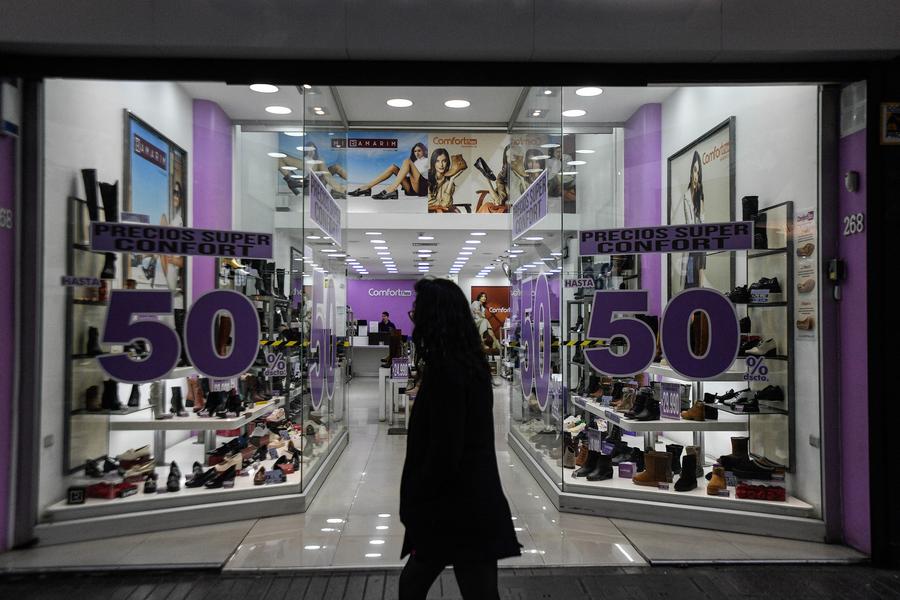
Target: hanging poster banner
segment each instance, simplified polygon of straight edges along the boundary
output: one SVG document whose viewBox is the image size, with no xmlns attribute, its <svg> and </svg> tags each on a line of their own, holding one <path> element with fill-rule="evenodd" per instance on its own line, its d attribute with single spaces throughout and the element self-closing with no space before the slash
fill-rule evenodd
<svg viewBox="0 0 900 600">
<path fill-rule="evenodd" d="M 815 210 L 809 210 L 796 215 L 794 229 L 795 250 L 794 265 L 797 293 L 795 305 L 796 340 L 815 341 L 817 337 L 817 295 L 815 290 L 817 285 L 817 231 Z"/>
<path fill-rule="evenodd" d="M 316 225 L 339 246 L 342 246 L 342 210 L 323 184 L 316 173 L 310 173 L 311 182 L 310 193 L 310 217 Z"/>
<path fill-rule="evenodd" d="M 265 259 L 271 259 L 273 255 L 272 243 L 274 238 L 271 234 L 236 231 L 228 231 L 151 225 L 97 222 L 91 222 L 91 249 L 96 251 L 111 252 L 136 252 L 140 254 L 227 257 Z"/>
<path fill-rule="evenodd" d="M 517 239 L 541 221 L 548 213 L 547 172 L 543 171 L 533 183 L 529 186 L 518 200 L 513 204 L 511 212 L 512 218 L 512 239 Z"/>
<path fill-rule="evenodd" d="M 753 249 L 753 221 L 740 221 L 738 222 L 706 223 L 697 224 L 596 230 L 579 232 L 580 255 L 633 254 L 688 252 L 711 252 Z"/>
</svg>

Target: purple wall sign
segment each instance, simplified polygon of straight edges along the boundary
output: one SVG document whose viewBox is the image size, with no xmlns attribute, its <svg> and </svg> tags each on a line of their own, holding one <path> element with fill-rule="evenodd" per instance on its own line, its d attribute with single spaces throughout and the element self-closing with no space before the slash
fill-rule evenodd
<svg viewBox="0 0 900 600">
<path fill-rule="evenodd" d="M 342 212 L 340 207 L 327 190 L 315 173 L 310 173 L 311 178 L 310 197 L 310 217 L 328 237 L 329 235 L 338 246 L 342 246 Z"/>
<path fill-rule="evenodd" d="M 866 377 L 860 375 L 868 372 L 867 352 L 868 344 L 866 329 L 859 324 L 867 322 L 867 290 L 866 229 L 854 235 L 839 236 L 840 254 L 846 264 L 846 278 L 841 286 L 843 297 L 838 306 L 840 317 L 841 360 L 840 371 L 842 462 L 842 495 L 843 529 L 846 543 L 863 552 L 871 553 L 870 489 L 869 464 L 868 388 Z M 835 182 L 839 187 L 839 223 L 843 232 L 843 218 L 848 215 L 866 212 L 867 182 L 866 129 L 840 138 L 838 173 L 859 172 L 859 189 L 855 192 L 848 192 L 842 182 Z"/>
<path fill-rule="evenodd" d="M 3 222 L 11 225 L 0 227 L 0 331 L 6 343 L 0 345 L 0 372 L 8 375 L 0 379 L 0 552 L 7 550 L 10 489 L 9 485 L 10 479 L 13 375 L 15 369 L 13 349 L 15 337 L 14 316 L 15 233 L 14 222 L 16 168 L 17 164 L 15 138 L 0 136 L 0 210 L 6 215 Z"/>
<path fill-rule="evenodd" d="M 678 252 L 737 250 L 752 249 L 753 235 L 753 222 L 704 223 L 693 225 L 677 225 L 595 230 L 579 232 L 581 255 L 665 253 Z"/>
<path fill-rule="evenodd" d="M 410 334 L 412 330 L 412 323 L 407 314 L 412 308 L 415 297 L 414 287 L 417 280 L 390 280 L 348 279 L 347 284 L 347 303 L 351 308 L 356 318 L 368 321 L 380 321 L 382 311 L 389 311 L 390 319 L 403 334 Z"/>
<path fill-rule="evenodd" d="M 525 191 L 519 199 L 511 207 L 512 226 L 512 239 L 516 239 L 533 227 L 544 217 L 548 214 L 547 174 L 545 170 L 538 177 Z"/>
<path fill-rule="evenodd" d="M 216 230 L 137 224 L 91 222 L 91 246 L 92 250 L 115 252 L 138 252 L 142 254 L 163 254 L 189 256 L 233 257 L 260 259 L 269 259 L 273 257 L 272 235 L 267 233 Z"/>
<path fill-rule="evenodd" d="M 206 100 L 193 100 L 193 190 L 192 226 L 217 230 L 229 230 L 232 226 L 232 121 L 216 103 Z M 195 257 L 191 259 L 192 298 L 198 297 L 203 293 L 215 288 L 215 259 L 211 257 Z"/>
<path fill-rule="evenodd" d="M 662 105 L 657 103 L 643 105 L 626 121 L 624 129 L 623 185 L 624 199 L 624 226 L 631 227 L 658 225 L 662 223 L 661 205 L 662 173 L 661 167 L 662 149 Z M 649 292 L 649 314 L 660 315 L 662 308 L 661 277 L 662 256 L 654 255 L 639 256 L 641 263 L 641 287 Z"/>
</svg>

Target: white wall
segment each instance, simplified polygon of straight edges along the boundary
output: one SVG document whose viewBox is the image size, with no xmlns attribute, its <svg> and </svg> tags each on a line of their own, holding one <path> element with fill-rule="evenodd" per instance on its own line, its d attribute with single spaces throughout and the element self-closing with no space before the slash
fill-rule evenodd
<svg viewBox="0 0 900 600">
<path fill-rule="evenodd" d="M 180 86 L 172 83 L 48 80 L 45 89 L 45 163 L 44 282 L 41 429 L 43 441 L 52 436 L 53 444 L 41 444 L 39 508 L 64 498 L 67 484 L 62 476 L 64 450 L 66 357 L 62 341 L 65 328 L 65 289 L 59 286 L 60 276 L 66 274 L 67 196 L 85 197 L 80 170 L 84 168 L 97 168 L 99 181 L 119 181 L 120 208 L 124 168 L 125 124 L 124 109 L 128 109 L 187 151 L 189 168 L 188 181 L 192 180 L 193 153 L 192 140 L 192 100 Z M 133 447 L 149 443 L 151 434 L 136 433 Z M 127 399 L 128 390 L 119 393 Z"/>
<path fill-rule="evenodd" d="M 792 200 L 795 212 L 817 208 L 818 182 L 818 89 L 814 86 L 761 86 L 757 87 L 688 87 L 679 89 L 663 102 L 662 123 L 662 182 L 666 183 L 666 161 L 669 156 L 730 116 L 736 116 L 735 149 L 736 175 L 736 216 L 741 217 L 741 196 L 758 195 L 761 208 Z M 795 472 L 789 476 L 789 492 L 813 505 L 821 512 L 821 452 L 809 444 L 810 435 L 820 436 L 820 410 L 818 344 L 795 343 Z M 730 450 L 729 434 L 707 434 L 708 453 L 715 455 Z M 742 252 L 738 254 L 736 274 L 738 283 L 744 283 L 746 276 Z M 708 391 L 727 391 L 728 387 L 744 386 L 739 383 L 707 385 Z M 666 214 L 666 189 L 661 193 L 662 215 Z M 664 267 L 662 289 L 666 288 Z"/>
<path fill-rule="evenodd" d="M 274 221 L 278 173 L 274 167 L 274 159 L 266 154 L 278 148 L 278 134 L 267 132 L 237 132 L 235 136 L 235 167 L 233 171 L 235 175 L 233 214 L 233 229 L 260 232 L 273 232 L 275 225 Z M 302 226 L 299 213 L 295 212 L 289 216 L 294 217 L 290 225 L 297 227 Z M 278 262 L 279 266 L 288 263 Z"/>
<path fill-rule="evenodd" d="M 580 134 L 576 136 L 576 150 L 588 149 L 595 150 L 594 154 L 575 154 L 573 158 L 587 161 L 586 165 L 577 166 L 576 195 L 580 229 L 616 228 L 622 222 L 624 215 L 622 198 L 618 197 L 622 192 L 621 186 L 616 183 L 622 178 L 616 174 L 617 159 L 619 155 L 617 139 L 622 137 L 622 129 L 616 129 L 612 134 Z"/>
</svg>

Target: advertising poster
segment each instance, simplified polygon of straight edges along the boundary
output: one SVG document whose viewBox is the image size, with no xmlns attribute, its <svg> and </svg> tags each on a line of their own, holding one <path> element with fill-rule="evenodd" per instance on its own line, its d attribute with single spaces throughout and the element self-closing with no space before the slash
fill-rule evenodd
<svg viewBox="0 0 900 600">
<path fill-rule="evenodd" d="M 795 216 L 794 234 L 795 246 L 794 268 L 796 287 L 795 317 L 796 335 L 796 340 L 813 341 L 817 339 L 817 327 L 818 323 L 817 306 L 817 293 L 816 288 L 819 284 L 817 276 L 817 232 L 815 210 L 809 210 Z"/>
<path fill-rule="evenodd" d="M 563 213 L 576 213 L 576 176 L 578 167 L 581 162 L 576 154 L 575 134 L 564 134 L 561 140 L 558 134 L 529 133 L 511 135 L 508 153 L 508 162 L 510 169 L 510 195 L 515 202 L 543 171 L 547 171 L 547 191 L 550 198 L 561 199 Z"/>
<path fill-rule="evenodd" d="M 346 197 L 347 186 L 346 158 L 343 135 L 331 135 L 325 131 L 310 131 L 305 133 L 297 132 L 279 132 L 278 137 L 278 151 L 282 156 L 278 156 L 276 177 L 278 178 L 277 193 L 301 195 L 305 183 L 304 179 L 305 173 L 312 172 L 316 174 L 335 199 Z"/>
<path fill-rule="evenodd" d="M 709 131 L 668 158 L 668 221 L 670 225 L 732 222 L 735 200 L 734 118 L 732 117 Z M 729 251 L 710 255 L 701 251 L 670 254 L 668 258 L 668 293 L 670 298 L 685 289 L 703 287 L 713 288 L 719 290 L 730 290 L 734 287 L 733 256 Z"/>
<path fill-rule="evenodd" d="M 499 341 L 502 337 L 502 328 L 510 313 L 510 286 L 471 286 L 471 302 L 472 314 L 479 332 L 485 342 L 486 347 L 500 349 Z"/>
<path fill-rule="evenodd" d="M 123 193 L 123 210 L 146 218 L 147 223 L 157 225 L 183 227 L 187 220 L 187 153 L 140 119 L 126 111 L 127 130 L 126 181 Z M 137 288 L 168 288 L 180 296 L 185 286 L 186 274 L 184 256 L 149 255 L 133 253 L 125 255 L 124 280 L 134 279 Z"/>
</svg>

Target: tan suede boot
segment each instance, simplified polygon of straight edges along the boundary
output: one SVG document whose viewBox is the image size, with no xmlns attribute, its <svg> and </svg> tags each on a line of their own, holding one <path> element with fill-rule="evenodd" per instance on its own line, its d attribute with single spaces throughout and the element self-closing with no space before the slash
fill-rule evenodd
<svg viewBox="0 0 900 600">
<path fill-rule="evenodd" d="M 705 421 L 705 405 L 700 401 L 695 401 L 693 405 L 689 410 L 681 411 L 681 418 L 685 420 L 700 421 Z"/>
<path fill-rule="evenodd" d="M 666 476 L 666 471 L 667 465 L 671 474 L 671 456 L 667 453 L 661 453 L 653 451 L 647 451 L 644 455 L 645 470 L 639 472 L 634 475 L 632 479 L 634 484 L 648 486 L 657 486 L 659 482 L 667 481 Z M 670 474 L 668 480 L 672 480 Z"/>
<path fill-rule="evenodd" d="M 712 477 L 707 486 L 707 495 L 718 495 L 719 491 L 727 489 L 727 484 L 725 479 L 724 468 L 720 466 L 713 467 Z"/>
</svg>

